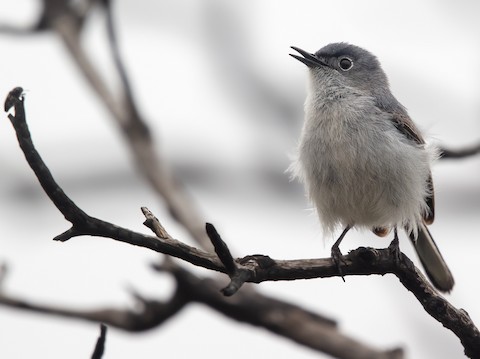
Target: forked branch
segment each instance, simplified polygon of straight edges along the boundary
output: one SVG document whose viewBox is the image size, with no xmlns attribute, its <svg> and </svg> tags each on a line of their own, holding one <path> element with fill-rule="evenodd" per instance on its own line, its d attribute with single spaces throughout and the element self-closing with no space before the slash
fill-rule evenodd
<svg viewBox="0 0 480 359">
<path fill-rule="evenodd" d="M 178 258 L 198 266 L 228 274 L 231 279 L 230 284 L 222 292 L 227 296 L 233 295 L 246 282 L 258 283 L 268 281 L 288 280 L 331 277 L 340 275 L 337 265 L 330 259 L 275 260 L 263 255 L 254 255 L 234 259 L 227 245 L 222 239 L 213 225 L 207 223 L 206 230 L 215 249 L 216 255 L 189 246 L 171 237 L 147 208 L 141 208 L 146 218 L 146 225 L 158 235 L 153 237 L 126 229 L 90 216 L 80 209 L 64 192 L 55 181 L 52 175 L 33 145 L 26 121 L 25 115 L 23 89 L 15 87 L 6 98 L 5 107 L 7 111 L 14 107 L 15 115 L 9 114 L 10 119 L 17 134 L 18 141 L 27 161 L 47 194 L 58 209 L 73 226 L 53 239 L 63 241 L 79 235 L 88 235 L 111 238 L 123 242 L 143 247 Z M 480 333 L 465 311 L 454 307 L 434 289 L 412 262 L 402 252 L 398 261 L 398 253 L 393 253 L 391 249 L 375 249 L 362 247 L 343 257 L 341 269 L 344 276 L 352 275 L 395 274 L 407 290 L 411 291 L 429 314 L 457 335 L 462 343 L 468 356 L 477 358 L 480 354 Z"/>
</svg>

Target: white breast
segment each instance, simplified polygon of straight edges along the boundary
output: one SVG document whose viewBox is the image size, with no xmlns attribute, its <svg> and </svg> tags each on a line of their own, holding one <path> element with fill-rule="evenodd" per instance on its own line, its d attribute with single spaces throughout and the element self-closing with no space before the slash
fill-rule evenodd
<svg viewBox="0 0 480 359">
<path fill-rule="evenodd" d="M 396 129 L 388 114 L 378 109 L 371 98 L 361 93 L 346 89 L 341 94 L 336 93 L 334 98 L 325 94 L 321 96 L 307 98 L 305 110 L 306 116 L 300 144 L 297 162 L 294 166 L 296 173 L 305 183 L 309 197 L 316 207 L 320 219 L 326 232 L 331 232 L 338 226 L 354 225 L 367 228 L 400 225 L 415 230 L 426 208 L 427 184 L 431 156 L 424 148 L 414 144 Z"/>
</svg>

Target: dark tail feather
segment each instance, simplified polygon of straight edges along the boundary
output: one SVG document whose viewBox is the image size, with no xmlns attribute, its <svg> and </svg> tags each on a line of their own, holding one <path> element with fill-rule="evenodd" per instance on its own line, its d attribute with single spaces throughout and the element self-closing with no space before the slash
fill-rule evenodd
<svg viewBox="0 0 480 359">
<path fill-rule="evenodd" d="M 443 292 L 450 292 L 454 284 L 454 280 L 452 275 L 439 250 L 426 226 L 423 223 L 419 225 L 418 232 L 418 237 L 416 240 L 411 233 L 410 237 L 419 258 L 430 280 L 437 289 Z"/>
</svg>

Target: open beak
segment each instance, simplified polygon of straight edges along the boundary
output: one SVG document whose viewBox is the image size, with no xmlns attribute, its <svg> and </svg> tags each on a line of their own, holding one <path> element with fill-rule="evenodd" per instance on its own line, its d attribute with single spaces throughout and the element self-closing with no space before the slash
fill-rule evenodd
<svg viewBox="0 0 480 359">
<path fill-rule="evenodd" d="M 310 68 L 312 68 L 322 66 L 327 66 L 327 63 L 322 60 L 318 58 L 313 54 L 307 52 L 297 47 L 293 46 L 291 46 L 291 48 L 301 54 L 303 56 L 299 56 L 295 54 L 288 54 L 299 61 L 303 63 Z"/>
</svg>

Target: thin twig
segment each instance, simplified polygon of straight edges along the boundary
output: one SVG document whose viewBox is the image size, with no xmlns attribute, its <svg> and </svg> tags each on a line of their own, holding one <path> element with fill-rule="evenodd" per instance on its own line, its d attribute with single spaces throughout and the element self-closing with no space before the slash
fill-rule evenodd
<svg viewBox="0 0 480 359">
<path fill-rule="evenodd" d="M 111 0 L 103 0 L 104 10 L 105 8 L 107 33 L 109 41 L 110 49 L 113 61 L 122 85 L 123 95 L 123 101 L 128 118 L 130 131 L 134 128 L 140 135 L 144 141 L 152 141 L 150 130 L 147 124 L 142 118 L 135 102 L 131 84 L 121 55 L 115 30 L 112 2 Z"/>
<path fill-rule="evenodd" d="M 235 264 L 234 259 L 228 247 L 224 241 L 223 241 L 215 228 L 211 223 L 206 223 L 206 230 L 207 234 L 212 242 L 216 253 L 223 264 L 226 270 L 227 274 L 233 274 L 237 269 Z"/>
<path fill-rule="evenodd" d="M 456 159 L 465 158 L 479 154 L 480 154 L 480 143 L 474 145 L 462 148 L 457 149 L 453 149 L 441 148 L 440 151 L 440 158 L 443 159 Z"/>
<path fill-rule="evenodd" d="M 165 239 L 173 239 L 173 238 L 166 230 L 160 222 L 147 207 L 141 207 L 141 210 L 144 215 L 146 219 L 143 224 L 149 228 L 155 233 L 158 238 Z"/>
<path fill-rule="evenodd" d="M 100 335 L 97 340 L 94 350 L 94 351 L 91 357 L 93 359 L 101 359 L 104 353 L 105 347 L 107 329 L 106 325 L 102 323 L 101 325 L 100 323 Z"/>
<path fill-rule="evenodd" d="M 222 239 L 216 229 L 212 224 L 208 223 L 206 225 L 206 231 L 214 247 L 216 253 L 223 264 L 231 280 L 229 284 L 220 291 L 226 296 L 230 296 L 236 293 L 249 278 L 251 278 L 251 271 L 242 265 L 237 265 L 226 243 Z"/>
<path fill-rule="evenodd" d="M 189 302 L 182 292 L 176 291 L 168 301 L 142 300 L 137 309 L 127 309 L 107 308 L 92 310 L 78 310 L 70 308 L 63 308 L 57 305 L 53 306 L 38 304 L 31 301 L 10 296 L 0 290 L 0 304 L 7 307 L 38 313 L 52 315 L 66 318 L 79 319 L 91 322 L 101 323 L 128 331 L 134 332 L 145 331 L 159 326 L 179 312 Z"/>
</svg>

